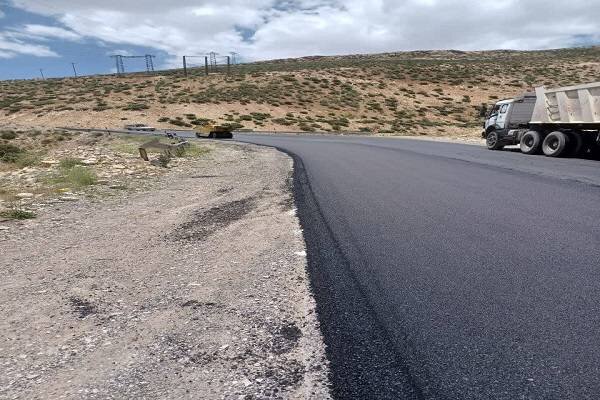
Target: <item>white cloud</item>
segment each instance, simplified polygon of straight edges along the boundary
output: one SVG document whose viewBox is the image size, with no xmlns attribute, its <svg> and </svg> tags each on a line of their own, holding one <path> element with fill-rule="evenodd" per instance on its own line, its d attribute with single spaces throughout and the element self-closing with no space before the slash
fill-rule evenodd
<svg viewBox="0 0 600 400">
<path fill-rule="evenodd" d="M 164 0 L 145 1 L 141 0 L 104 0 L 101 4 L 96 0 L 56 0 L 50 1 L 28 0 L 12 0 L 15 5 L 30 11 L 57 18 L 69 30 L 47 31 L 45 37 L 54 32 L 56 38 L 71 40 L 83 36 L 114 44 L 148 46 L 172 55 L 197 54 L 213 50 L 224 54 L 233 50 L 251 59 L 261 59 L 308 55 L 323 55 L 425 49 L 530 49 L 574 46 L 577 36 L 600 40 L 600 3 L 587 0 L 526 0 L 238 0 L 183 0 L 176 2 Z M 29 30 L 43 30 L 38 24 Z"/>
<path fill-rule="evenodd" d="M 33 44 L 24 42 L 2 32 L 0 32 L 0 58 L 11 58 L 20 55 L 28 55 L 42 57 L 58 57 L 58 55 L 48 47 L 43 45 Z"/>
<path fill-rule="evenodd" d="M 58 39 L 72 41 L 76 41 L 82 39 L 82 36 L 72 31 L 63 28 L 52 26 L 33 24 L 28 24 L 16 30 L 16 32 L 21 33 L 31 38 L 46 39 L 52 38 L 53 39 Z"/>
<path fill-rule="evenodd" d="M 105 54 L 108 56 L 114 55 L 118 55 L 129 56 L 134 55 L 133 53 L 128 50 L 124 49 L 115 49 L 113 50 L 107 51 Z"/>
</svg>

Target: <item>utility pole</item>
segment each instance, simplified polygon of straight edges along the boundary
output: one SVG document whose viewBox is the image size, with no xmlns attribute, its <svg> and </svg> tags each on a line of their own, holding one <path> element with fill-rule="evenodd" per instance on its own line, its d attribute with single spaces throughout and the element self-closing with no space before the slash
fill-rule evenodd
<svg viewBox="0 0 600 400">
<path fill-rule="evenodd" d="M 217 53 L 213 51 L 209 52 L 210 60 L 211 69 L 213 72 L 217 72 L 217 63 L 216 56 L 219 54 Z"/>
<path fill-rule="evenodd" d="M 39 70 L 41 75 L 42 80 L 46 80 L 45 79 L 43 72 L 43 69 L 40 68 Z"/>
<path fill-rule="evenodd" d="M 148 54 L 143 57 L 145 57 L 147 72 L 154 72 L 153 58 L 156 56 L 152 55 L 148 55 Z"/>
<path fill-rule="evenodd" d="M 230 70 L 231 60 L 230 56 L 226 56 L 227 62 L 227 74 L 230 74 Z"/>
<path fill-rule="evenodd" d="M 209 71 L 208 56 L 205 56 L 205 75 L 207 76 L 209 75 Z"/>
<path fill-rule="evenodd" d="M 121 55 L 111 55 L 110 57 L 115 59 L 115 61 L 117 73 L 119 75 L 123 74 L 125 71 L 123 61 L 123 56 Z"/>
<path fill-rule="evenodd" d="M 78 76 L 75 65 L 77 63 L 72 62 L 71 64 L 74 72 L 74 77 L 78 77 Z"/>
<path fill-rule="evenodd" d="M 183 67 L 184 75 L 185 77 L 189 76 L 187 74 L 187 68 L 186 57 L 184 54 L 183 59 Z"/>
</svg>

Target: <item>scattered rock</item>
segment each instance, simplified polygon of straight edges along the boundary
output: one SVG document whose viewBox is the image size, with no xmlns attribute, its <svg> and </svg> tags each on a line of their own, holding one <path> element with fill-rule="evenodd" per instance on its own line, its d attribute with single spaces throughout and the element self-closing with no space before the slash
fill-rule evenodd
<svg viewBox="0 0 600 400">
<path fill-rule="evenodd" d="M 75 196 L 61 196 L 59 199 L 59 200 L 64 201 L 75 201 L 79 200 L 79 198 Z"/>
<path fill-rule="evenodd" d="M 20 199 L 24 199 L 33 198 L 35 194 L 27 192 L 23 192 L 15 195 L 15 197 L 19 198 Z"/>
<path fill-rule="evenodd" d="M 60 164 L 59 163 L 59 161 L 51 159 L 47 160 L 42 160 L 41 163 L 44 167 L 45 166 L 49 167 Z"/>
</svg>

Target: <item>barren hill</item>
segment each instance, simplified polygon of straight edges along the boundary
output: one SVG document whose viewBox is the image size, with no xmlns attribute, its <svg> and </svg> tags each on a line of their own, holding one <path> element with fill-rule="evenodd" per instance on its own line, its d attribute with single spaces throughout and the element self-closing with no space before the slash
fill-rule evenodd
<svg viewBox="0 0 600 400">
<path fill-rule="evenodd" d="M 595 81 L 600 77 L 600 47 L 531 52 L 507 51 L 470 52 L 458 51 L 425 51 L 324 57 L 320 56 L 262 62 L 233 66 L 230 75 L 224 71 L 205 76 L 203 69 L 191 69 L 188 78 L 184 77 L 182 70 L 161 71 L 154 74 L 130 74 L 118 77 L 110 75 L 73 78 L 0 82 L 0 125 L 19 128 L 47 126 L 119 127 L 128 122 L 142 122 L 165 128 L 186 127 L 203 124 L 208 120 L 261 131 L 355 131 L 404 135 L 477 136 L 479 132 L 482 104 L 489 104 L 500 98 L 512 96 L 537 85 L 558 86 Z"/>
</svg>

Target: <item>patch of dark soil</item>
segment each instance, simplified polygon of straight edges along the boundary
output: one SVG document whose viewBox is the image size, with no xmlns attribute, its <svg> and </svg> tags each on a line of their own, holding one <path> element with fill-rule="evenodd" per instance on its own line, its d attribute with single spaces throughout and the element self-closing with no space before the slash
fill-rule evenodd
<svg viewBox="0 0 600 400">
<path fill-rule="evenodd" d="M 286 363 L 281 365 L 276 368 L 269 368 L 264 371 L 263 377 L 266 381 L 266 388 L 262 391 L 261 395 L 267 398 L 280 399 L 288 398 L 285 395 L 288 390 L 298 385 L 303 379 L 305 371 L 302 365 L 297 360 L 287 360 Z"/>
<path fill-rule="evenodd" d="M 215 354 L 207 351 L 198 351 L 200 352 L 193 353 L 190 357 L 190 361 L 193 363 L 197 364 L 204 365 L 211 362 L 215 360 L 216 356 Z"/>
<path fill-rule="evenodd" d="M 270 350 L 276 354 L 283 354 L 289 352 L 295 347 L 302 336 L 302 332 L 294 322 L 284 322 L 283 324 L 276 326 L 272 333 L 272 340 L 270 343 Z"/>
<path fill-rule="evenodd" d="M 181 224 L 170 237 L 170 239 L 178 240 L 197 241 L 201 241 L 205 239 L 210 235 L 241 219 L 255 208 L 255 197 L 249 197 L 243 199 L 229 202 L 216 206 L 208 210 L 197 211 L 188 222 Z"/>
<path fill-rule="evenodd" d="M 83 319 L 90 315 L 97 314 L 98 310 L 96 306 L 92 303 L 87 300 L 75 296 L 69 297 L 69 302 L 73 309 L 79 316 L 80 319 Z"/>
<path fill-rule="evenodd" d="M 217 307 L 218 307 L 218 304 L 214 302 L 202 302 L 195 300 L 189 300 L 180 305 L 183 308 L 189 307 L 195 309 L 202 307 L 210 308 Z"/>
<path fill-rule="evenodd" d="M 190 176 L 190 178 L 195 179 L 207 178 L 211 178 L 222 177 L 219 175 L 193 175 L 195 176 Z"/>
</svg>

